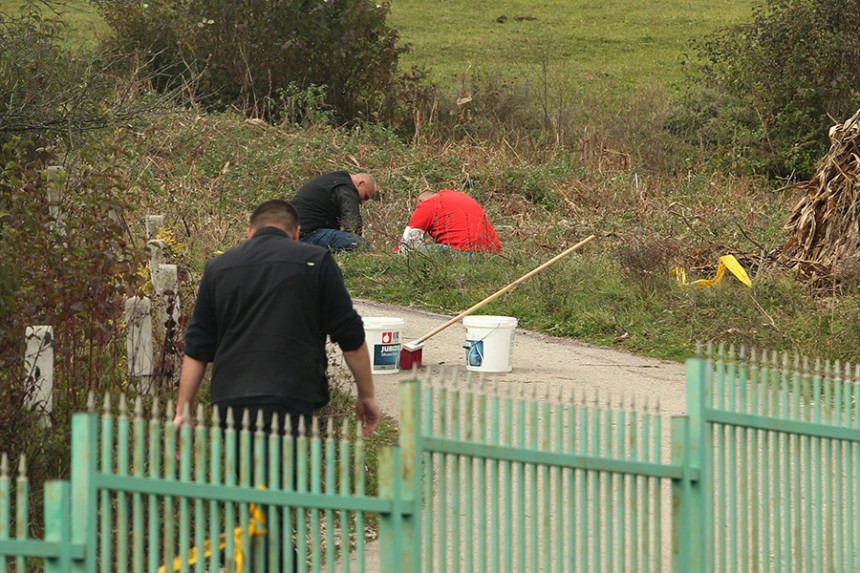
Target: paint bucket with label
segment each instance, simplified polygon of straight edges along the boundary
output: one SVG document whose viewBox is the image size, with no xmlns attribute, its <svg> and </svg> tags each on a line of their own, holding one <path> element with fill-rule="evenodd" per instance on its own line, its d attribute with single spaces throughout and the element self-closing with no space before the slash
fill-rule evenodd
<svg viewBox="0 0 860 573">
<path fill-rule="evenodd" d="M 512 368 L 514 332 L 518 323 L 517 318 L 502 316 L 468 316 L 463 319 L 463 323 L 466 329 L 466 356 L 467 370 L 487 372 L 510 372 Z"/>
<path fill-rule="evenodd" d="M 363 317 L 364 329 L 371 360 L 373 374 L 399 373 L 399 364 L 401 349 L 401 333 L 405 323 L 404 319 L 393 317 Z"/>
</svg>

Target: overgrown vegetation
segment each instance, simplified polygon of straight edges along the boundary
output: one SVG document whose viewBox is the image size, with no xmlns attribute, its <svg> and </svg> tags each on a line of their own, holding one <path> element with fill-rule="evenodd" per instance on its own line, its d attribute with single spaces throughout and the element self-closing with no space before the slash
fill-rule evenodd
<svg viewBox="0 0 860 573">
<path fill-rule="evenodd" d="M 851 116 L 860 106 L 860 38 L 856 32 L 860 23 L 860 0 L 768 0 L 756 8 L 751 22 L 725 28 L 693 44 L 702 61 L 691 97 L 679 116 L 689 114 L 695 118 L 691 127 L 700 145 L 714 151 L 719 166 L 750 174 L 759 173 L 779 177 L 809 178 L 828 147 L 827 131 L 830 126 Z"/>
<path fill-rule="evenodd" d="M 30 140 L 13 137 L 0 148 L 0 243 L 0 273 L 3 287 L 0 296 L 4 326 L 0 334 L 0 414 L 6 422 L 0 426 L 0 440 L 5 451 L 27 453 L 32 475 L 50 477 L 66 474 L 68 445 L 64 440 L 72 414 L 85 408 L 88 392 L 101 393 L 123 389 L 127 383 L 124 353 L 118 343 L 123 340 L 122 320 L 125 296 L 137 289 L 136 266 L 140 257 L 124 217 L 129 213 L 129 198 L 117 174 L 116 161 L 123 137 L 117 133 L 91 143 L 78 161 L 61 169 L 49 169 L 59 160 L 53 153 Z M 28 413 L 34 398 L 36 372 L 25 372 L 22 366 L 26 327 L 47 324 L 53 328 L 55 406 L 50 414 L 51 428 L 42 428 L 38 417 Z M 50 407 L 36 403 L 36 411 Z"/>
<path fill-rule="evenodd" d="M 361 118 L 368 120 L 394 120 L 390 113 L 401 109 L 397 101 L 406 95 L 403 79 L 396 76 L 398 58 L 405 48 L 398 43 L 398 33 L 387 24 L 388 3 L 377 4 L 368 0 L 343 0 L 316 2 L 299 2 L 284 0 L 255 0 L 248 2 L 150 0 L 146 2 L 130 2 L 123 0 L 93 0 L 112 31 L 108 44 L 120 54 L 133 55 L 154 77 L 153 85 L 160 90 L 187 86 L 197 101 L 221 107 L 237 106 L 251 115 L 277 122 L 288 112 L 296 113 L 295 95 L 314 88 L 339 122 Z M 299 110 L 302 117 L 310 110 Z"/>
<path fill-rule="evenodd" d="M 339 257 L 353 296 L 447 312 L 461 311 L 590 233 L 599 236 L 588 248 L 486 307 L 486 312 L 517 316 L 523 327 L 679 361 L 690 354 L 696 341 L 714 341 L 855 361 L 860 321 L 860 269 L 844 263 L 825 291 L 812 291 L 779 263 L 775 254 L 786 241 L 784 226 L 796 192 L 759 175 L 784 174 L 816 159 L 814 140 L 827 136 L 823 118 L 844 108 L 819 108 L 821 83 L 836 69 L 822 63 L 805 71 L 805 47 L 780 60 L 786 78 L 760 77 L 768 60 L 727 31 L 709 44 L 712 56 L 696 100 L 709 102 L 682 118 L 671 91 L 657 84 L 636 93 L 588 94 L 585 87 L 572 91 L 557 77 L 552 44 L 537 42 L 518 73 L 506 78 L 481 68 L 459 74 L 450 93 L 431 89 L 421 69 L 404 74 L 394 66 L 401 52 L 396 31 L 384 23 L 388 8 L 351 0 L 299 4 L 260 1 L 240 6 L 205 3 L 135 2 L 100 4 L 113 28 L 109 55 L 69 51 L 56 42 L 55 29 L 31 3 L 27 18 L 3 18 L 0 34 L 0 160 L 0 312 L 6 321 L 0 336 L 0 442 L 9 453 L 44 460 L 35 475 L 65 476 L 67 418 L 91 388 L 97 392 L 127 390 L 121 305 L 126 297 L 146 291 L 144 217 L 159 214 L 181 249 L 177 254 L 185 289 L 182 324 L 205 260 L 243 240 L 247 213 L 263 199 L 291 196 L 307 178 L 336 168 L 375 173 L 382 189 L 364 210 L 372 252 Z M 392 253 L 420 190 L 446 187 L 465 190 L 484 205 L 503 242 L 503 253 L 464 259 L 435 255 L 398 256 Z M 30 389 L 20 367 L 25 326 L 54 325 L 60 398 L 49 435 L 40 430 L 23 404 Z M 678 266 L 691 278 L 710 278 L 721 255 L 734 253 L 754 280 L 751 290 L 729 277 L 710 289 L 694 290 L 677 283 L 670 272 Z M 845 30 L 841 24 L 817 35 L 825 57 L 854 57 L 830 42 Z M 779 36 L 797 42 L 798 35 L 764 32 L 770 16 L 755 23 L 775 55 Z M 336 10 L 352 25 L 366 24 L 363 38 L 342 34 Z M 360 67 L 348 83 L 335 82 L 345 57 Z M 777 100 L 775 95 L 809 85 L 816 97 Z M 853 105 L 843 86 L 855 86 L 848 70 L 836 94 L 840 107 Z M 333 51 L 325 33 L 344 37 L 343 53 Z M 339 396 L 331 416 L 342 416 L 349 400 Z M 703 136 L 693 143 L 677 134 L 686 127 Z M 165 375 L 161 398 L 173 397 L 172 379 Z M 311 31 L 311 10 L 329 26 Z M 729 64 L 735 56 L 741 73 L 734 84 Z M 724 122 L 720 118 L 751 117 L 747 124 Z M 851 10 L 841 15 L 857 25 L 860 15 Z"/>
</svg>

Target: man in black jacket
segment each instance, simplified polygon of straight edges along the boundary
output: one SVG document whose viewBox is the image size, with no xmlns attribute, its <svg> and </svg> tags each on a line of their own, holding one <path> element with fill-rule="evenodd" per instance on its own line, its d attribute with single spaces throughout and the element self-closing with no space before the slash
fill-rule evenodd
<svg viewBox="0 0 860 573">
<path fill-rule="evenodd" d="M 268 434 L 277 427 L 280 433 L 297 435 L 301 419 L 309 429 L 313 411 L 329 402 L 326 337 L 339 345 L 357 386 L 355 409 L 365 435 L 374 431 L 381 417 L 375 397 L 370 359 L 361 317 L 356 313 L 337 264 L 329 250 L 299 242 L 299 215 L 292 205 L 279 199 L 263 202 L 251 215 L 247 241 L 207 262 L 200 284 L 194 311 L 186 333 L 175 426 L 191 422 L 183 417 L 195 399 L 208 363 L 212 362 L 211 400 L 220 410 L 223 429 L 230 408 L 238 425 L 247 413 L 249 422 L 254 426 L 262 413 L 262 427 L 255 429 Z M 243 451 L 242 440 L 237 440 L 233 463 L 237 479 L 247 475 L 251 485 L 261 481 L 271 487 L 293 488 L 296 480 L 296 464 L 292 475 L 282 475 L 283 484 L 269 482 L 268 463 L 283 463 L 283 459 L 269 460 L 267 451 L 254 452 L 253 440 L 249 451 Z M 278 551 L 277 563 L 271 568 L 256 562 L 252 551 L 251 570 L 283 571 L 282 552 Z M 254 476 L 253 465 L 256 456 L 263 458 L 264 476 Z M 293 571 L 301 558 L 292 546 Z"/>
<path fill-rule="evenodd" d="M 211 401 L 224 412 L 230 406 L 240 421 L 243 409 L 251 410 L 253 423 L 257 411 L 262 411 L 267 426 L 273 415 L 280 417 L 282 430 L 284 415 L 290 413 L 294 432 L 300 417 L 309 422 L 312 412 L 329 402 L 326 344 L 327 335 L 340 347 L 357 386 L 356 412 L 366 434 L 372 433 L 379 421 L 379 410 L 375 398 L 370 359 L 361 318 L 354 309 L 338 265 L 328 250 L 299 242 L 299 217 L 294 207 L 285 201 L 271 200 L 261 204 L 250 218 L 249 241 L 208 261 L 202 277 L 192 318 L 187 329 L 175 424 L 181 425 L 183 409 L 194 401 L 208 362 L 212 362 Z"/>
<path fill-rule="evenodd" d="M 315 178 L 304 184 L 291 201 L 298 212 L 302 223 L 300 241 L 325 247 L 333 251 L 345 250 L 350 251 L 371 246 L 368 241 L 361 237 L 363 223 L 359 207 L 376 192 L 376 183 L 374 177 L 367 173 L 350 174 L 346 171 L 336 171 Z"/>
</svg>

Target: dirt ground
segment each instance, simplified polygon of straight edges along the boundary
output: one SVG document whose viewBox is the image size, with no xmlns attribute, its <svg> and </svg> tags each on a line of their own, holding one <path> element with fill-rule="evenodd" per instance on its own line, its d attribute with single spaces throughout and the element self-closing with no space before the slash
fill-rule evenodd
<svg viewBox="0 0 860 573">
<path fill-rule="evenodd" d="M 557 395 L 559 390 L 566 396 L 585 394 L 590 400 L 596 396 L 604 404 L 608 399 L 615 405 L 622 399 L 626 405 L 634 402 L 640 407 L 647 404 L 650 409 L 657 407 L 666 414 L 683 414 L 685 410 L 685 369 L 683 364 L 639 356 L 620 350 L 584 344 L 568 339 L 549 336 L 517 328 L 514 333 L 512 372 L 485 374 L 501 381 L 518 382 L 537 386 L 538 396 L 548 390 L 551 396 Z M 361 317 L 393 317 L 406 320 L 401 334 L 403 343 L 412 341 L 443 324 L 453 316 L 431 313 L 415 309 L 357 299 L 353 301 Z M 461 320 L 430 338 L 422 349 L 422 368 L 444 366 L 466 369 L 466 329 Z M 398 381 L 405 377 L 405 372 L 374 374 L 377 397 L 382 412 L 396 418 L 398 414 Z"/>
</svg>

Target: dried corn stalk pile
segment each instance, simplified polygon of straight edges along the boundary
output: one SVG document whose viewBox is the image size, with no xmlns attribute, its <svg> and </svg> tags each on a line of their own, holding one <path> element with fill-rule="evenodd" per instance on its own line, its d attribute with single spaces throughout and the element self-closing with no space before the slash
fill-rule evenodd
<svg viewBox="0 0 860 573">
<path fill-rule="evenodd" d="M 793 186 L 807 191 L 794 207 L 785 228 L 791 232 L 791 237 L 783 247 L 782 252 L 791 268 L 798 270 L 801 276 L 816 282 L 834 275 L 841 263 L 856 259 L 860 251 L 860 144 L 860 109 L 843 124 L 831 127 L 829 134 L 831 146 L 812 180 Z"/>
</svg>

